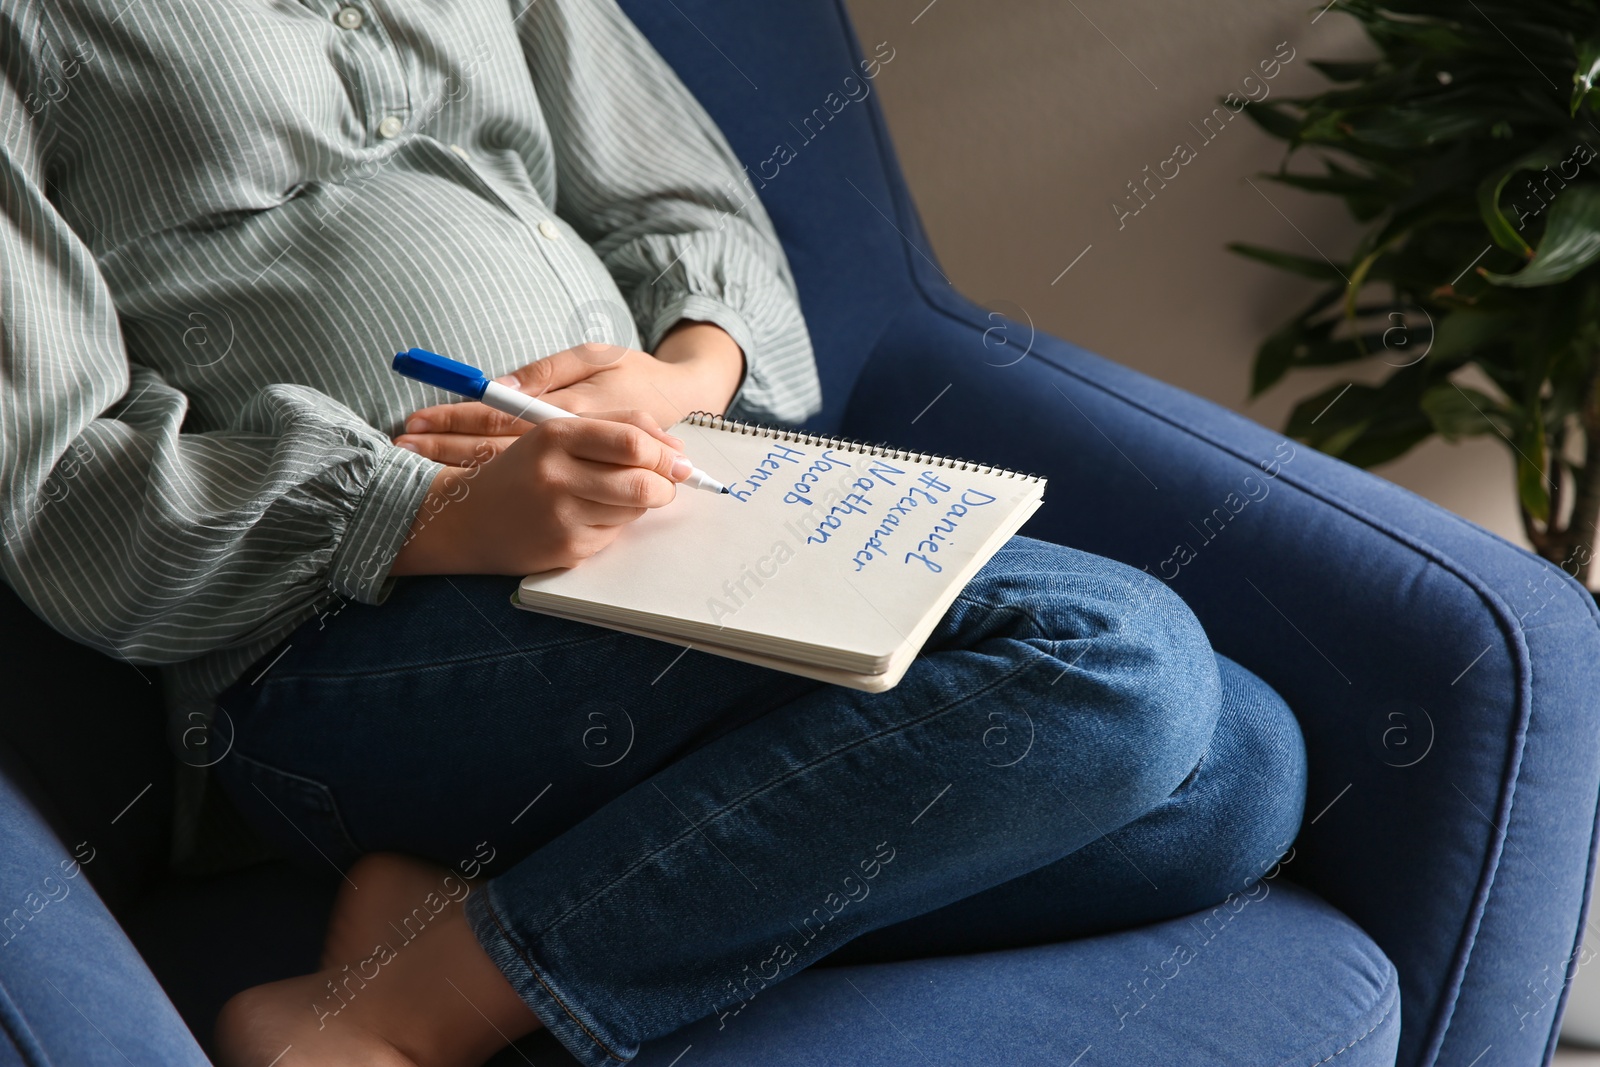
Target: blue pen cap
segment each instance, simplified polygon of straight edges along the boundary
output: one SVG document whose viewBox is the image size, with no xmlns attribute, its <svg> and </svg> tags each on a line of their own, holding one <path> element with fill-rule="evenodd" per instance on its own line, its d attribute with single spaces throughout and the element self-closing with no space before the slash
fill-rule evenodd
<svg viewBox="0 0 1600 1067">
<path fill-rule="evenodd" d="M 483 371 L 424 349 L 412 348 L 395 355 L 392 366 L 395 371 L 410 378 L 468 397 L 481 398 L 489 382 Z"/>
</svg>

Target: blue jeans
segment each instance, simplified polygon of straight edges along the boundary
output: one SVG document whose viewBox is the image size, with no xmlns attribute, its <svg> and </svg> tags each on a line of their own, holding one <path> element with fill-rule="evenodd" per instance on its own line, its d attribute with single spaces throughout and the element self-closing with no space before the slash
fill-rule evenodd
<svg viewBox="0 0 1600 1067">
<path fill-rule="evenodd" d="M 1217 902 L 1264 872 L 1288 847 L 1303 814 L 1304 743 L 1284 702 L 1253 674 L 1214 653 L 1197 619 L 1164 582 L 1120 562 L 1017 536 L 967 585 L 896 689 L 871 695 L 623 634 L 512 609 L 506 578 L 404 578 L 382 607 L 353 605 L 297 631 L 263 677 L 248 676 L 218 699 L 234 729 L 234 752 L 216 768 L 235 805 L 267 836 L 307 862 L 344 868 L 365 850 L 398 850 L 494 877 L 465 904 L 477 940 L 530 1007 L 582 1064 L 625 1063 L 643 1043 L 710 1014 L 730 1015 L 761 990 L 811 965 L 969 951 L 1049 941 L 1177 915 Z"/>
</svg>

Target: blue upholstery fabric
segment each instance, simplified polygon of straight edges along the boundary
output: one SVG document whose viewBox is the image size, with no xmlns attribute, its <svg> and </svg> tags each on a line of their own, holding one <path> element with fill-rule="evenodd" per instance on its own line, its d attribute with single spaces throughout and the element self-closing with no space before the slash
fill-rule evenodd
<svg viewBox="0 0 1600 1067">
<path fill-rule="evenodd" d="M 728 0 L 622 1 L 723 127 L 741 158 L 753 166 L 786 141 L 795 155 L 761 193 L 790 252 L 824 369 L 825 409 L 815 425 L 861 437 L 1006 464 L 1050 476 L 1046 504 L 1024 531 L 1164 572 L 1204 622 L 1217 648 L 1270 682 L 1300 716 L 1312 759 L 1308 820 L 1295 877 L 1356 919 L 1398 965 L 1406 1006 L 1399 1063 L 1470 1062 L 1492 1044 L 1506 1062 L 1540 1062 L 1553 1048 L 1559 1007 L 1541 984 L 1573 957 L 1587 894 L 1600 783 L 1600 630 L 1592 598 L 1559 569 L 1384 481 L 1301 447 L 1271 480 L 1260 478 L 1281 436 L 1205 401 L 1015 324 L 1003 324 L 958 296 L 938 269 L 894 160 L 875 97 L 845 108 L 808 142 L 790 125 L 822 105 L 859 59 L 839 0 L 751 6 Z M 1252 473 L 1271 493 L 1234 513 L 1226 502 Z M 948 383 L 949 394 L 917 418 Z M 1179 544 L 1195 557 L 1178 565 Z"/>
<path fill-rule="evenodd" d="M 1600 632 L 1592 599 L 1557 569 L 1385 482 L 1301 447 L 1264 477 L 1281 435 L 1056 340 L 993 319 L 955 294 L 938 271 L 895 163 L 874 98 L 848 104 L 806 140 L 796 129 L 861 70 L 839 0 L 753 5 L 727 0 L 626 0 L 622 3 L 704 103 L 753 172 L 786 141 L 793 156 L 760 191 L 790 254 L 821 365 L 826 407 L 813 425 L 1047 473 L 1048 500 L 1026 531 L 1143 566 L 1170 579 L 1203 621 L 1217 649 L 1267 680 L 1300 716 L 1312 770 L 1306 824 L 1286 874 L 1359 924 L 1395 964 L 1404 1012 L 1383 1015 L 1381 959 L 1329 908 L 1284 886 L 1234 920 L 1244 936 L 1196 959 L 1193 983 L 1186 972 L 1082 1061 L 1084 1066 L 1161 1039 L 1232 1065 L 1259 1046 L 1268 1062 L 1391 1063 L 1459 1063 L 1541 1063 L 1552 1050 L 1561 1004 L 1543 991 L 1574 953 L 1591 874 L 1599 771 Z M 806 972 L 718 1032 L 713 1020 L 695 1049 L 731 1062 L 773 1062 L 757 1033 L 785 1034 L 785 1063 L 985 1062 L 984 1043 L 1023 1030 L 1046 1063 L 1070 1063 L 1078 1048 L 1062 1055 L 1063 1013 L 1102 1010 L 1101 1027 L 1116 1024 L 1104 998 L 1171 954 L 1160 926 L 1083 942 L 941 960 Z M 28 932 L 27 954 L 0 955 L 0 1062 L 15 1061 L 29 1044 L 17 1016 L 54 1010 L 16 974 L 50 974 L 69 996 L 120 998 L 148 1023 L 121 1046 L 136 1064 L 193 1062 L 192 1049 L 167 1058 L 144 1043 L 169 1034 L 173 1015 L 82 881 L 72 897 Z M 167 767 L 72 712 L 0 720 L 7 738 L 24 737 L 63 817 L 110 840 L 147 812 L 160 811 Z M 8 909 L 61 854 L 0 768 L 0 902 Z M 318 934 L 305 914 L 279 909 L 297 934 L 242 946 L 238 981 L 297 962 Z M 91 654 L 12 658 L 7 674 L 18 692 L 71 679 L 89 692 Z M 140 932 L 163 967 L 203 973 L 206 945 L 179 940 L 167 918 Z M 258 916 L 228 903 L 273 889 L 267 867 L 238 883 L 194 892 L 242 930 Z M 109 1053 L 92 1028 L 79 1027 L 59 1062 L 96 1064 Z M 86 871 L 129 887 L 163 857 L 147 842 L 135 863 Z M 0 597 L 0 631 L 9 645 L 39 629 Z M 114 709 L 139 699 L 125 680 L 81 704 Z M 1233 1000 L 1261 1005 L 1238 1025 L 1262 1024 L 1252 1034 L 1217 1023 Z M 153 793 L 115 824 L 127 783 L 157 782 Z M 1283 1047 L 1273 1011 L 1288 1011 L 1305 1045 Z M 104 986 L 90 988 L 81 965 L 91 944 Z M 1269 962 L 1284 996 L 1251 983 Z M 76 784 L 106 780 L 117 788 L 74 797 Z M 1199 1061 L 1176 1051 L 1127 1063 Z M 1241 507 L 1250 476 L 1270 491 Z M 1365 1018 L 1378 1029 L 1346 1049 Z"/>
<path fill-rule="evenodd" d="M 1095 1067 L 1224 1064 L 1234 1067 L 1311 1067 L 1337 1056 L 1339 1067 L 1389 1067 L 1400 1031 L 1400 995 L 1394 968 L 1353 923 L 1306 891 L 1278 882 L 1263 897 L 1124 933 L 1037 947 L 899 963 L 808 970 L 752 999 L 739 1016 L 703 1020 L 643 1048 L 637 1067 L 667 1067 L 691 1045 L 695 1067 L 906 1067 L 925 1063 L 1067 1067 L 1078 1056 Z"/>
<path fill-rule="evenodd" d="M 114 1065 L 204 1065 L 208 1061 L 141 958 L 91 886 L 87 874 L 101 858 L 99 848 L 88 838 L 65 847 L 22 787 L 29 777 L 15 753 L 0 743 L 0 910 L 0 1065 L 98 1067 Z"/>
<path fill-rule="evenodd" d="M 1600 688 L 1600 638 L 1593 599 L 1561 571 L 1388 483 L 1301 447 L 1265 477 L 1281 437 L 1210 404 L 1042 336 L 1027 359 L 1001 372 L 970 360 L 986 322 L 973 311 L 962 318 L 930 309 L 901 318 L 865 375 L 848 424 L 873 437 L 894 433 L 911 444 L 1038 470 L 1052 477 L 1052 492 L 1026 532 L 1107 554 L 1168 577 L 1201 619 L 1216 648 L 1271 683 L 1300 717 L 1311 759 L 1307 817 L 1294 876 L 1366 927 L 1399 968 L 1407 1009 L 1399 1063 L 1468 1062 L 1492 1045 L 1511 1062 L 1541 1063 L 1554 1045 L 1558 1005 L 1538 984 L 1573 958 L 1590 879 L 1600 758 L 1594 739 Z M 909 422 L 927 401 L 898 385 L 920 379 L 928 396 L 953 380 L 965 405 L 1006 413 L 1003 431 L 961 420 L 955 407 Z M 1260 499 L 1233 512 L 1226 499 L 1248 499 L 1253 484 Z"/>
<path fill-rule="evenodd" d="M 929 1062 L 1064 1065 L 1091 1044 L 1096 1067 L 1147 1067 L 1151 1064 L 1225 1063 L 1232 1067 L 1316 1064 L 1336 1054 L 1341 1067 L 1392 1065 L 1402 1017 L 1395 968 L 1359 927 L 1310 893 L 1284 880 L 1298 859 L 1289 857 L 1279 872 L 1213 908 L 1144 928 L 1052 945 L 926 960 L 813 968 L 752 998 L 738 1013 L 704 1020 L 643 1048 L 638 1067 L 666 1067 L 691 1044 L 696 1067 L 838 1065 L 908 1067 Z M 315 959 L 324 915 L 335 885 L 311 873 L 274 863 L 203 887 L 182 887 L 156 895 L 129 925 L 175 1001 L 205 1039 L 217 1007 L 238 987 L 306 970 Z M 492 1067 L 576 1062 L 543 1031 L 493 1059 Z"/>
<path fill-rule="evenodd" d="M 878 123 L 875 80 L 865 80 L 843 7 L 832 0 L 787 0 L 783 3 L 753 4 L 729 0 L 618 0 L 710 113 L 755 181 L 791 262 L 819 366 L 825 409 L 807 425 L 836 429 L 859 371 L 884 328 L 916 294 L 906 263 L 907 245 L 895 229 L 893 196 L 905 194 L 891 153 L 885 150 Z M 877 78 L 891 78 L 897 42 L 890 41 Z M 863 102 L 850 102 L 848 78 L 855 78 L 854 96 L 870 91 Z"/>
</svg>

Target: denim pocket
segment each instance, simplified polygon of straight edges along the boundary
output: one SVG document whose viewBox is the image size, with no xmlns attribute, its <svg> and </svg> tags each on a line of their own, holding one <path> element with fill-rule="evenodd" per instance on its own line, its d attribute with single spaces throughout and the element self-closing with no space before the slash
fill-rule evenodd
<svg viewBox="0 0 1600 1067">
<path fill-rule="evenodd" d="M 329 862 L 344 872 L 362 853 L 348 831 L 331 790 L 321 782 L 260 762 L 236 751 L 214 769 L 236 807 L 247 818 L 255 830 L 292 857 L 319 866 Z"/>
</svg>

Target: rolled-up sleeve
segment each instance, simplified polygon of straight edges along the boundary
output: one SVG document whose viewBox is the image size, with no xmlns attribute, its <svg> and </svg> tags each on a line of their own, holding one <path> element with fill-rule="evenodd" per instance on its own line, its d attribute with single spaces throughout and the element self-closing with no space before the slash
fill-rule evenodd
<svg viewBox="0 0 1600 1067">
<path fill-rule="evenodd" d="M 790 268 L 771 222 L 731 148 L 703 108 L 613 0 L 541 0 L 525 7 L 516 24 L 554 147 L 558 212 L 597 250 L 627 299 L 647 351 L 681 318 L 712 322 L 726 330 L 745 352 L 746 373 L 728 412 L 758 421 L 799 422 L 821 409 L 821 392 L 811 345 Z"/>
<path fill-rule="evenodd" d="M 0 19 L 0 128 L 0 189 L 4 216 L 0 229 L 0 559 L 5 579 L 49 624 L 79 641 L 134 662 L 173 663 L 219 649 L 244 647 L 305 614 L 331 593 L 369 602 L 384 596 L 387 573 L 440 465 L 398 448 L 346 406 L 311 388 L 292 385 L 267 386 L 245 403 L 231 426 L 204 433 L 182 433 L 189 400 L 154 371 L 130 362 L 112 297 L 91 250 L 45 195 L 50 113 L 32 84 L 46 68 L 38 35 L 9 15 Z"/>
</svg>

